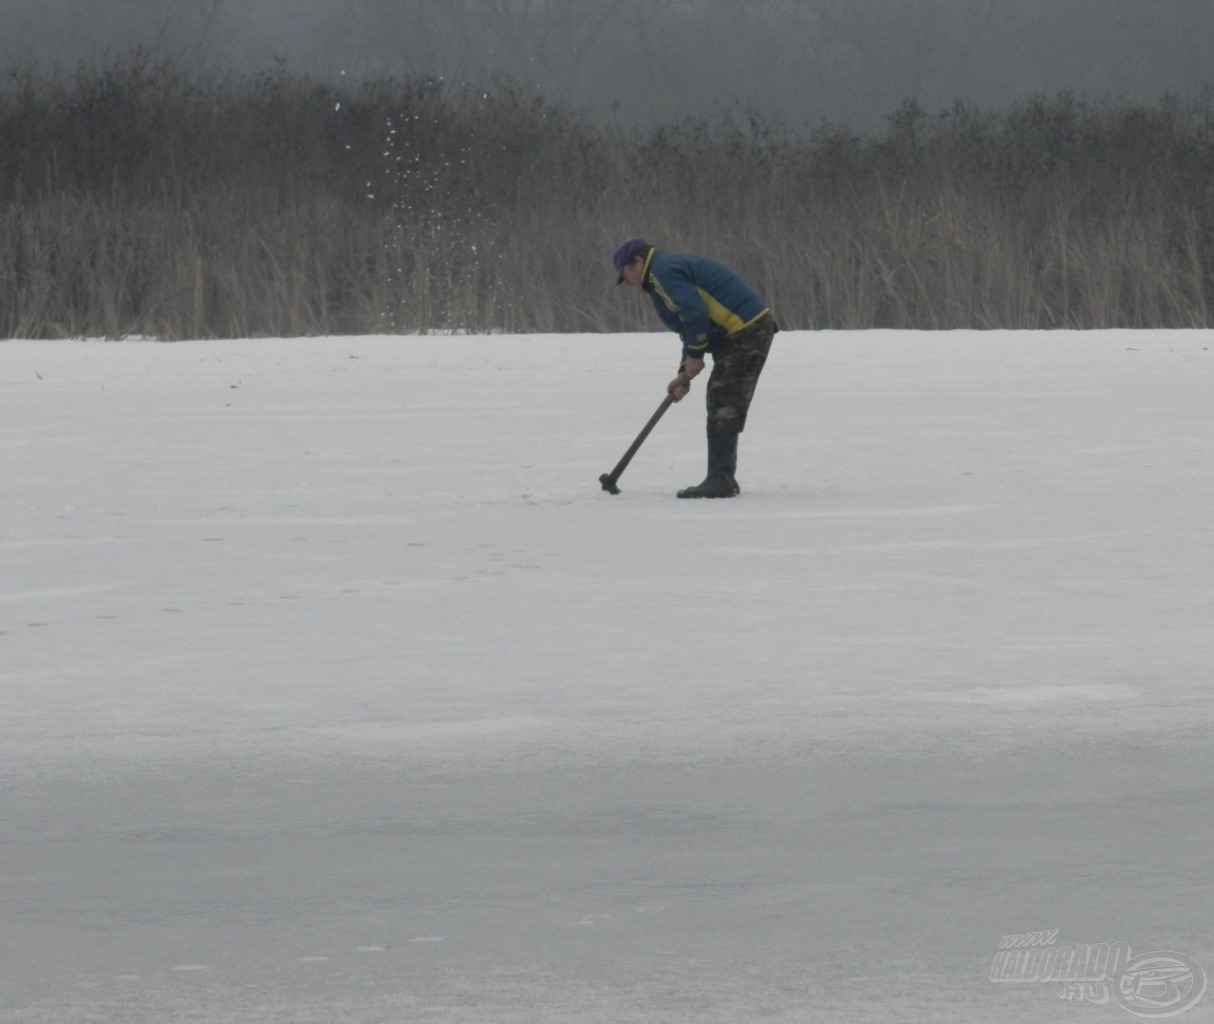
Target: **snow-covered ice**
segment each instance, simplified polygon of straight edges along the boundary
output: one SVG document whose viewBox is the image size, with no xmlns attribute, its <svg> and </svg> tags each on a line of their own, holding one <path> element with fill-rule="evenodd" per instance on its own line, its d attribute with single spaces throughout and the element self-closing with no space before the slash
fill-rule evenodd
<svg viewBox="0 0 1214 1024">
<path fill-rule="evenodd" d="M 667 414 L 609 496 L 598 485 L 658 404 L 678 347 L 665 335 L 0 343 L 0 1022 L 258 1022 L 1133 1021 L 1123 1006 L 1066 999 L 1059 983 L 994 983 L 988 978 L 1003 935 L 1057 928 L 1060 941 L 1180 952 L 1214 972 L 1212 673 L 1214 669 L 1214 332 L 780 333 L 740 447 L 741 499 L 684 503 L 673 491 L 703 476 L 703 388 Z M 1214 1020 L 1210 994 L 1179 1020 Z"/>
</svg>

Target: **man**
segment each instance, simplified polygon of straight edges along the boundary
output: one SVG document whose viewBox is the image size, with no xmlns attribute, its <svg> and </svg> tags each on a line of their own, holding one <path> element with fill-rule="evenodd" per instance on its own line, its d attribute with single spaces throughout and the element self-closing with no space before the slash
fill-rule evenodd
<svg viewBox="0 0 1214 1024">
<path fill-rule="evenodd" d="M 704 482 L 677 492 L 679 498 L 729 498 L 741 493 L 736 477 L 738 435 L 744 429 L 747 413 L 773 338 L 778 329 L 769 307 L 747 284 L 725 265 L 703 256 L 659 251 L 641 238 L 632 237 L 619 244 L 612 254 L 618 284 L 625 282 L 649 294 L 661 321 L 682 339 L 682 356 L 677 376 L 667 385 L 667 392 L 678 402 L 689 392 L 692 380 L 703 370 L 706 354 L 713 355 L 713 367 L 706 389 L 708 469 Z"/>
</svg>

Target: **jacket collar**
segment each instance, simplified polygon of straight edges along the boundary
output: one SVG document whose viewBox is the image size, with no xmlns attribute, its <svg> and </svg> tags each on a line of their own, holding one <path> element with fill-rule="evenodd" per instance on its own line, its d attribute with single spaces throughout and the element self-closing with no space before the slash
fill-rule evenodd
<svg viewBox="0 0 1214 1024">
<path fill-rule="evenodd" d="M 651 247 L 646 254 L 642 269 L 641 286 L 643 290 L 652 290 L 652 286 L 650 280 L 650 265 L 653 258 L 657 251 L 655 247 Z"/>
</svg>

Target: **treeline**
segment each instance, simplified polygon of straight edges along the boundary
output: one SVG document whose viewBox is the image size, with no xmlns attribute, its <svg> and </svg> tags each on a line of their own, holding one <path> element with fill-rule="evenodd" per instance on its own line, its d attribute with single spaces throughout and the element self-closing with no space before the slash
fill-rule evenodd
<svg viewBox="0 0 1214 1024">
<path fill-rule="evenodd" d="M 142 336 L 173 338 L 427 331 L 616 331 L 655 326 L 639 297 L 614 288 L 607 255 L 618 237 L 640 233 L 662 247 L 706 252 L 729 261 L 767 295 L 786 328 L 1210 327 L 1214 295 L 1214 96 L 1150 106 L 1095 104 L 1065 94 L 994 113 L 961 107 L 933 114 L 908 101 L 875 137 L 833 128 L 798 134 L 751 116 L 636 130 L 603 125 L 504 82 L 476 91 L 425 79 L 326 84 L 277 69 L 255 77 L 201 79 L 139 54 L 65 82 L 14 72 L 0 89 L 0 333 L 7 337 Z"/>
</svg>

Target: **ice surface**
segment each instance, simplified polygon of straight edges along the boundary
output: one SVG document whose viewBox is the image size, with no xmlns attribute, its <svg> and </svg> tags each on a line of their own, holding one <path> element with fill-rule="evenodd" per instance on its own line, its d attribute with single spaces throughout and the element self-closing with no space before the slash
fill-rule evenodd
<svg viewBox="0 0 1214 1024">
<path fill-rule="evenodd" d="M 665 335 L 258 340 L 187 343 L 0 342 L 0 1022 L 94 1022 L 1085 1021 L 1132 1018 L 1122 1007 L 1059 999 L 1059 986 L 987 980 L 1002 935 L 1054 928 L 1065 943 L 1129 942 L 1135 951 L 1178 950 L 1213 971 L 1211 672 L 1214 661 L 1214 332 L 785 333 L 779 334 L 740 448 L 739 500 L 678 502 L 673 491 L 703 476 L 703 388 L 667 414 L 609 496 L 598 485 L 655 408 L 678 357 Z M 1180 1020 L 1212 1020 L 1209 997 Z"/>
</svg>

